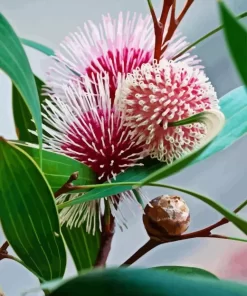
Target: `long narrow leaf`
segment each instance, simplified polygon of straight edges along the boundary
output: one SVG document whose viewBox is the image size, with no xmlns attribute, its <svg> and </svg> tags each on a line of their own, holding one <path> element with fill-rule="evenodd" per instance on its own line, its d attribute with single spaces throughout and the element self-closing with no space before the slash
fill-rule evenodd
<svg viewBox="0 0 247 296">
<path fill-rule="evenodd" d="M 236 226 L 241 230 L 247 235 L 247 222 L 236 214 L 230 211 L 219 204 L 215 201 L 201 194 L 179 187 L 170 185 L 151 183 L 153 184 L 149 184 L 149 186 L 157 186 L 165 188 L 167 188 L 179 191 L 190 195 L 202 201 L 210 206 L 220 213 Z"/>
<path fill-rule="evenodd" d="M 247 31 L 244 27 L 235 17 L 228 9 L 223 2 L 219 1 L 219 7 L 222 21 L 224 25 L 224 29 L 225 35 L 230 52 L 234 62 L 241 77 L 247 87 Z"/>
<path fill-rule="evenodd" d="M 16 146 L 8 143 L 4 140 L 0 138 L 0 217 L 3 229 L 8 241 L 22 261 L 32 270 L 42 278 L 46 280 L 50 280 L 63 276 L 66 264 L 66 253 L 60 229 L 57 212 L 52 192 L 44 176 L 30 156 Z"/>
<path fill-rule="evenodd" d="M 29 132 L 29 130 L 35 130 L 35 126 L 32 120 L 32 117 L 30 112 L 27 106 L 23 100 L 21 95 L 15 85 L 13 85 L 12 88 L 12 100 L 14 119 L 17 132 L 19 140 L 24 141 L 31 143 L 38 143 L 38 137 Z M 42 92 L 42 86 L 45 84 L 36 76 L 34 76 L 39 97 L 39 104 L 40 104 L 47 98 L 41 94 Z"/>
<path fill-rule="evenodd" d="M 34 41 L 23 38 L 20 39 L 23 44 L 39 51 L 49 56 L 50 56 L 54 55 L 54 51 L 50 48 L 44 45 Z"/>
<path fill-rule="evenodd" d="M 27 57 L 18 37 L 8 22 L 0 12 L 0 67 L 10 78 L 13 82 L 18 91 L 21 95 L 33 118 L 36 126 L 39 138 L 40 150 L 41 154 L 42 142 L 42 126 L 41 113 L 39 99 L 35 82 Z"/>
</svg>

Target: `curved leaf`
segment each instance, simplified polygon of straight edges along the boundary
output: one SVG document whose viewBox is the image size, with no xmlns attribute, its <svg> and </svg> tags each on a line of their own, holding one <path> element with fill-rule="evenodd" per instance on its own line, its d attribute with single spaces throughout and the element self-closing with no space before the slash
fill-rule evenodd
<svg viewBox="0 0 247 296">
<path fill-rule="evenodd" d="M 21 95 L 33 118 L 36 126 L 39 138 L 40 150 L 41 154 L 42 142 L 42 126 L 41 113 L 39 99 L 35 82 L 27 57 L 18 37 L 8 22 L 0 12 L 0 67 L 10 78 L 13 82 L 18 91 Z"/>
<path fill-rule="evenodd" d="M 23 100 L 21 95 L 15 85 L 13 85 L 12 88 L 12 102 L 14 118 L 16 128 L 19 140 L 24 141 L 31 143 L 38 143 L 38 137 L 29 132 L 29 130 L 35 130 L 35 126 L 32 120 L 32 117 L 28 108 Z M 40 80 L 37 76 L 34 76 L 38 93 L 39 97 L 39 103 L 41 104 L 47 97 L 43 95 L 42 94 L 42 87 L 44 84 L 44 82 Z"/>
<path fill-rule="evenodd" d="M 78 185 L 83 185 L 92 184 L 96 183 L 97 178 L 94 172 L 89 167 L 78 161 L 66 156 L 49 151 L 43 150 L 42 166 L 42 170 L 53 192 L 56 192 L 62 185 L 66 183 L 70 176 L 75 172 L 79 172 L 78 179 L 72 183 Z M 12 142 L 19 147 L 31 156 L 35 161 L 38 164 L 40 160 L 39 156 L 38 149 L 33 147 L 28 146 L 16 141 L 17 142 Z"/>
<path fill-rule="evenodd" d="M 155 182 L 159 180 L 167 177 L 173 175 L 192 163 L 192 161 L 196 159 L 208 146 L 211 141 L 216 137 L 223 127 L 225 122 L 223 113 L 216 111 L 211 110 L 211 111 L 204 112 L 193 116 L 193 122 L 203 122 L 206 126 L 208 131 L 206 137 L 203 142 L 201 147 L 193 152 L 182 158 L 175 161 L 171 164 L 165 166 L 154 172 L 141 181 L 141 186 L 142 186 L 151 182 Z M 185 125 L 187 121 L 191 123 L 191 119 L 189 118 L 182 121 Z"/>
<path fill-rule="evenodd" d="M 223 129 L 215 139 L 207 147 L 192 163 L 193 164 L 198 162 L 207 158 L 215 153 L 227 148 L 244 135 L 247 131 L 247 88 L 242 86 L 231 91 L 225 95 L 220 99 L 220 104 L 221 110 L 224 114 L 226 119 L 226 123 Z"/>
<path fill-rule="evenodd" d="M 42 278 L 48 280 L 63 276 L 66 264 L 66 255 L 65 248 L 60 229 L 57 212 L 52 192 L 46 180 L 36 164 L 26 153 L 17 147 L 0 139 L 0 204 L 0 216 L 4 232 L 8 241 L 16 253 L 25 264 L 38 275 Z"/>
<path fill-rule="evenodd" d="M 228 9 L 223 2 L 219 1 L 219 6 L 221 18 L 224 25 L 224 29 L 225 35 L 230 52 L 234 62 L 241 77 L 247 87 L 247 31 L 244 27 Z"/>
<path fill-rule="evenodd" d="M 200 296 L 245 296 L 247 289 L 246 285 L 224 281 L 218 281 L 214 279 L 198 278 L 191 279 L 191 278 L 179 276 L 168 272 L 153 270 L 123 269 L 108 269 L 91 272 L 68 281 L 51 293 L 51 296 L 65 296 L 69 295 L 78 296 L 84 295 L 91 296 L 95 295 L 120 296 L 148 296 L 152 295 L 159 296 L 189 296 L 193 295 Z"/>
<path fill-rule="evenodd" d="M 123 173 L 119 174 L 116 178 L 116 180 L 112 180 L 112 183 L 125 182 L 126 180 L 129 182 L 138 182 L 143 179 L 151 173 L 156 171 L 160 168 L 164 166 L 164 163 L 159 162 L 159 161 L 147 158 L 143 162 L 145 166 L 137 166 L 127 170 Z M 118 194 L 118 193 L 133 189 L 133 185 L 118 185 L 118 186 L 99 188 L 95 188 L 87 192 L 82 196 L 59 205 L 58 206 L 59 209 L 76 204 L 100 198 Z M 86 190 L 80 189 L 82 190 L 75 190 L 72 192 L 76 193 L 81 192 Z"/>
<path fill-rule="evenodd" d="M 20 39 L 23 44 L 39 51 L 49 56 L 50 56 L 54 55 L 54 51 L 48 47 L 44 45 L 34 41 L 23 38 Z"/>
<path fill-rule="evenodd" d="M 75 227 L 71 228 L 71 229 L 65 226 L 62 227 L 62 232 L 65 239 L 67 245 L 71 254 L 77 270 L 78 272 L 87 269 L 91 269 L 94 265 L 99 251 L 100 245 L 100 230 L 97 226 L 95 235 L 90 234 L 86 232 L 86 226 L 84 222 L 80 227 Z"/>
<path fill-rule="evenodd" d="M 157 270 L 164 271 L 173 272 L 179 274 L 183 276 L 198 277 L 198 276 L 202 277 L 211 278 L 217 279 L 217 277 L 213 274 L 203 269 L 199 268 L 183 266 L 159 266 L 153 268 Z"/>
</svg>

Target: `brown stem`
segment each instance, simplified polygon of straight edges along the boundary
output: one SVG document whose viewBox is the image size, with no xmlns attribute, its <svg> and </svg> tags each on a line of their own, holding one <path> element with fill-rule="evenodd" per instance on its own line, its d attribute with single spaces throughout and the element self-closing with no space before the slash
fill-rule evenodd
<svg viewBox="0 0 247 296">
<path fill-rule="evenodd" d="M 95 267 L 104 267 L 106 263 L 107 259 L 111 249 L 111 245 L 114 233 L 115 224 L 114 222 L 114 218 L 111 214 L 109 224 L 104 218 L 102 222 L 103 226 L 103 229 L 101 235 L 100 249 L 96 260 Z"/>
<path fill-rule="evenodd" d="M 221 220 L 207 227 L 197 231 L 186 234 L 180 236 L 172 237 L 167 237 L 163 239 L 165 240 L 157 240 L 152 238 L 135 253 L 127 260 L 121 265 L 131 265 L 152 249 L 161 244 L 163 244 L 188 239 L 202 237 L 217 238 L 224 239 L 228 239 L 228 237 L 211 233 L 212 230 L 229 222 L 229 220 L 225 218 L 222 218 Z M 235 213 L 239 212 L 246 204 L 246 202 L 245 202 L 234 210 Z"/>
<path fill-rule="evenodd" d="M 151 239 L 143 245 L 140 249 L 127 260 L 120 266 L 129 265 L 130 265 L 137 261 L 140 258 L 145 254 L 157 246 L 163 243 L 163 242 Z"/>
<path fill-rule="evenodd" d="M 54 193 L 55 198 L 56 198 L 62 194 L 64 194 L 70 191 L 75 187 L 72 183 L 73 181 L 77 180 L 78 176 L 79 176 L 79 172 L 74 172 L 69 178 L 65 184 L 59 189 Z"/>
<path fill-rule="evenodd" d="M 5 241 L 0 249 L 2 251 L 6 251 L 9 246 L 9 244 L 6 240 L 6 243 Z"/>
</svg>

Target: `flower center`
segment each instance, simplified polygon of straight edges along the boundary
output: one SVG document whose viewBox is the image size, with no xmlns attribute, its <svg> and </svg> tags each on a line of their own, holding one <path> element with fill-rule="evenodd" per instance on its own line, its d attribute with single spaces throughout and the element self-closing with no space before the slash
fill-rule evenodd
<svg viewBox="0 0 247 296">
<path fill-rule="evenodd" d="M 110 97 L 113 103 L 115 97 L 115 93 L 117 86 L 118 73 L 125 74 L 125 77 L 129 73 L 131 73 L 135 68 L 139 67 L 144 63 L 148 63 L 152 56 L 152 52 L 141 49 L 130 48 L 124 47 L 121 51 L 117 50 L 114 52 L 109 50 L 105 56 L 102 56 L 91 62 L 89 67 L 86 68 L 86 73 L 91 79 L 95 78 L 95 74 L 102 72 L 108 73 L 109 77 L 109 83 Z"/>
<path fill-rule="evenodd" d="M 137 139 L 133 136 L 131 128 L 124 126 L 121 114 L 113 109 L 109 110 L 95 109 L 89 112 L 83 113 L 72 123 L 67 132 L 68 141 L 61 147 L 66 155 L 76 159 L 92 168 L 98 174 L 98 179 L 102 182 L 116 177 L 116 175 L 130 167 L 140 164 L 135 164 L 138 160 L 142 158 L 143 152 L 143 148 L 142 144 L 137 144 Z"/>
</svg>

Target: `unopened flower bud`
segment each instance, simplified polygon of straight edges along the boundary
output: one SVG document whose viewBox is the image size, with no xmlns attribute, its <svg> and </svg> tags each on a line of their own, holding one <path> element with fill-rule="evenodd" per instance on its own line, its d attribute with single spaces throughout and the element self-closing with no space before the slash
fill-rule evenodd
<svg viewBox="0 0 247 296">
<path fill-rule="evenodd" d="M 190 216 L 189 209 L 185 202 L 181 197 L 177 196 L 162 195 L 152 200 L 145 208 L 145 213 L 143 216 L 143 220 L 146 230 L 150 237 L 162 240 L 164 238 L 171 236 L 178 236 L 185 232 L 189 226 L 190 222 Z"/>
</svg>

